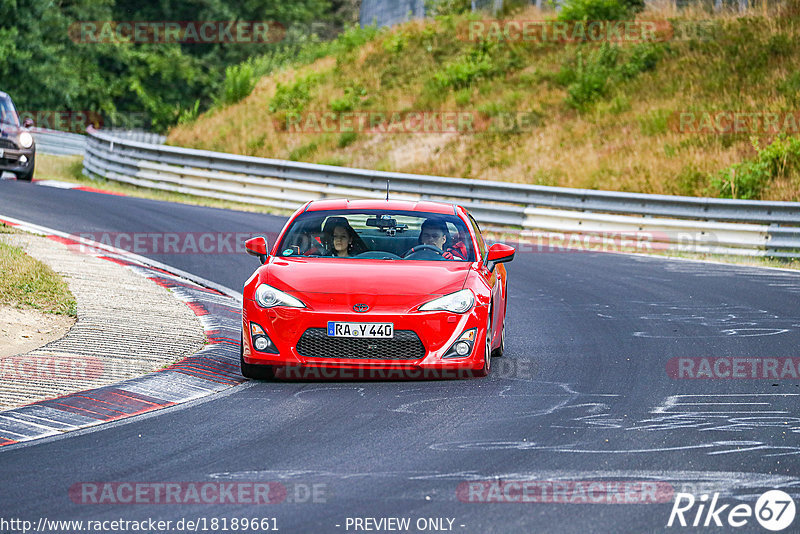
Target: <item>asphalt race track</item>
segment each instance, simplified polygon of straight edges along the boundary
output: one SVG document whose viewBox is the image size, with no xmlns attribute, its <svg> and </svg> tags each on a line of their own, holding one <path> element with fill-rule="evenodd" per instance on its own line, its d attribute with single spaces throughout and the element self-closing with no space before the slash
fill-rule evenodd
<svg viewBox="0 0 800 534">
<path fill-rule="evenodd" d="M 487 379 L 435 381 L 321 381 L 249 382 L 202 401 L 86 431 L 0 450 L 0 501 L 4 517 L 85 520 L 201 520 L 212 533 L 211 519 L 266 518 L 283 533 L 364 531 L 377 525 L 365 519 L 410 518 L 409 531 L 500 532 L 766 532 L 752 516 L 742 528 L 666 527 L 675 493 L 719 494 L 719 503 L 753 505 L 760 494 L 778 488 L 800 498 L 800 379 L 785 373 L 778 378 L 688 379 L 675 369 L 700 373 L 702 357 L 724 369 L 735 358 L 780 358 L 800 358 L 800 273 L 616 254 L 564 253 L 520 253 L 509 266 L 510 292 L 506 350 Z M 0 181 L 0 214 L 69 232 L 278 232 L 284 218 Z M 283 492 L 277 503 L 254 505 L 245 502 L 161 504 L 90 504 L 75 495 L 74 488 L 104 482 L 153 483 L 271 483 Z M 148 254 L 162 262 L 238 290 L 259 263 L 247 254 L 189 254 Z M 512 491 L 526 482 L 541 489 L 543 502 L 525 502 Z M 594 483 L 591 498 L 578 492 Z M 620 487 L 635 488 L 626 495 L 613 492 Z M 694 521 L 697 505 L 685 517 Z"/>
</svg>

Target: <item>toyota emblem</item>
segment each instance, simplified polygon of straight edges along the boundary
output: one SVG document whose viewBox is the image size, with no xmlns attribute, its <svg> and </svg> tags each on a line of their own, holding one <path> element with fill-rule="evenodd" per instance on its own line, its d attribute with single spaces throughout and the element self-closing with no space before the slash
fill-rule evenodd
<svg viewBox="0 0 800 534">
<path fill-rule="evenodd" d="M 362 313 L 366 312 L 369 310 L 369 306 L 363 303 L 353 304 L 353 309 L 355 312 Z"/>
</svg>

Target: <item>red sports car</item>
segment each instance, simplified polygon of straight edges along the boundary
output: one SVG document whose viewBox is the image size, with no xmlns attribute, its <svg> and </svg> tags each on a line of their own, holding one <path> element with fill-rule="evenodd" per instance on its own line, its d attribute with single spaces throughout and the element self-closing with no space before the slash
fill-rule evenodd
<svg viewBox="0 0 800 534">
<path fill-rule="evenodd" d="M 359 377 L 354 371 L 385 372 L 396 371 L 407 377 L 446 376 L 453 372 L 485 377 L 490 372 L 492 355 L 500 356 L 504 349 L 507 296 L 507 273 L 502 263 L 513 260 L 515 248 L 499 243 L 487 248 L 476 220 L 461 206 L 431 201 L 322 200 L 306 203 L 288 221 L 270 252 L 265 237 L 256 237 L 245 242 L 248 253 L 258 256 L 262 264 L 246 282 L 243 293 L 241 371 L 245 377 L 263 379 L 274 377 L 277 370 L 290 377 L 289 370 L 338 370 L 342 377 Z"/>
</svg>

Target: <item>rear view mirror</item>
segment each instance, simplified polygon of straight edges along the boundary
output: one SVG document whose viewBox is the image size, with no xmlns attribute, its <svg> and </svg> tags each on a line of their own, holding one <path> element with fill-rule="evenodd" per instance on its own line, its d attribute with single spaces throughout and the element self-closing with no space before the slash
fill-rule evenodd
<svg viewBox="0 0 800 534">
<path fill-rule="evenodd" d="M 245 247 L 248 253 L 259 258 L 262 264 L 266 263 L 268 257 L 267 244 L 266 238 L 262 236 L 256 236 L 245 241 Z"/>
<path fill-rule="evenodd" d="M 380 218 L 376 217 L 371 217 L 367 219 L 366 225 L 369 227 L 376 227 L 381 229 L 388 228 L 395 228 L 397 225 L 397 220 L 388 216 L 381 216 Z"/>
<path fill-rule="evenodd" d="M 30 128 L 34 126 L 34 122 L 32 118 L 28 117 L 24 119 L 23 123 L 23 127 L 26 128 Z"/>
</svg>

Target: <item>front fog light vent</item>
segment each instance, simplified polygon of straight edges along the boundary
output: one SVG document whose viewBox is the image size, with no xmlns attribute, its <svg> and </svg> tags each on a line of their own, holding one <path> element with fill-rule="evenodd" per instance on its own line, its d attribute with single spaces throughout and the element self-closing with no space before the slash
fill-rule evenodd
<svg viewBox="0 0 800 534">
<path fill-rule="evenodd" d="M 272 341 L 261 326 L 256 323 L 250 322 L 250 330 L 252 345 L 254 349 L 260 352 L 273 353 L 277 355 L 278 351 Z"/>
<path fill-rule="evenodd" d="M 443 358 L 458 358 L 467 357 L 472 351 L 477 333 L 477 329 L 473 328 L 464 332 L 458 339 L 448 350 L 444 355 Z"/>
</svg>

